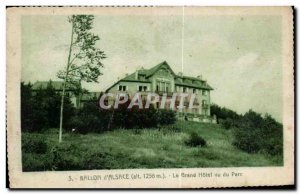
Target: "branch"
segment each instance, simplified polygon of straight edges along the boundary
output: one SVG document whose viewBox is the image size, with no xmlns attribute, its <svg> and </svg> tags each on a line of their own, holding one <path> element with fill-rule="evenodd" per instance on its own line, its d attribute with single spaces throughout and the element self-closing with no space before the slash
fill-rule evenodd
<svg viewBox="0 0 300 194">
<path fill-rule="evenodd" d="M 81 53 L 81 50 L 79 53 L 74 56 L 74 58 L 70 61 L 69 65 L 71 66 L 75 59 L 78 58 L 79 55 L 84 53 Z"/>
</svg>

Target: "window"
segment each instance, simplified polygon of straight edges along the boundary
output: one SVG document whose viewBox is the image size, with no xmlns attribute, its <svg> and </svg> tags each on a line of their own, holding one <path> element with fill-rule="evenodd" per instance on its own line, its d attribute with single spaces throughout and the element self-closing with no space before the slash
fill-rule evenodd
<svg viewBox="0 0 300 194">
<path fill-rule="evenodd" d="M 165 83 L 166 90 L 164 91 L 169 92 L 170 84 L 171 83 Z"/>
<path fill-rule="evenodd" d="M 203 96 L 206 96 L 207 95 L 207 91 L 205 90 L 203 90 L 202 93 Z"/>
<path fill-rule="evenodd" d="M 126 86 L 119 85 L 119 91 L 126 91 Z"/>
<path fill-rule="evenodd" d="M 193 89 L 193 93 L 196 93 L 196 89 Z"/>
<path fill-rule="evenodd" d="M 159 91 L 159 85 L 156 86 L 156 91 Z"/>
<path fill-rule="evenodd" d="M 140 80 L 144 81 L 145 80 L 145 76 L 144 75 L 140 75 L 139 78 Z"/>
<path fill-rule="evenodd" d="M 202 105 L 207 105 L 207 101 L 206 100 L 202 100 Z"/>
<path fill-rule="evenodd" d="M 187 88 L 185 87 L 183 87 L 183 92 L 187 92 Z"/>
<path fill-rule="evenodd" d="M 139 92 L 143 91 L 147 91 L 147 86 L 139 86 L 138 90 Z"/>
</svg>

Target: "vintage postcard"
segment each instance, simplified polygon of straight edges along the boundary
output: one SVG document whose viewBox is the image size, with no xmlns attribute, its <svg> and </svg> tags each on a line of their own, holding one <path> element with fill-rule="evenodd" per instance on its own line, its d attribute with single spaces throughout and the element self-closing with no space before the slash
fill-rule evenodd
<svg viewBox="0 0 300 194">
<path fill-rule="evenodd" d="M 294 113 L 293 7 L 193 7 L 7 7 L 7 147 L 9 182 L 9 188 L 223 188 L 294 185 L 294 136 L 295 132 Z"/>
</svg>

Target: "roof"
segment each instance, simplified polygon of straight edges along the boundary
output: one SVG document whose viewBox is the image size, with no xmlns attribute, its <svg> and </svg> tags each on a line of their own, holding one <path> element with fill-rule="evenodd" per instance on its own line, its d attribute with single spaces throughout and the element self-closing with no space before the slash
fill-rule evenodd
<svg viewBox="0 0 300 194">
<path fill-rule="evenodd" d="M 176 75 L 173 71 L 169 65 L 166 61 L 163 61 L 163 62 L 159 64 L 148 70 L 145 71 L 147 71 L 146 73 L 146 77 L 150 77 L 151 76 L 164 65 L 165 65 L 170 69 L 172 74 L 176 76 Z"/>
<path fill-rule="evenodd" d="M 213 88 L 205 81 L 199 78 L 191 77 L 187 76 L 183 76 L 177 75 L 175 79 L 175 85 L 184 86 L 189 87 L 202 89 L 213 90 Z"/>
<path fill-rule="evenodd" d="M 81 101 L 85 101 L 98 100 L 99 97 L 101 92 L 87 92 L 89 93 L 84 93 L 81 98 Z"/>
<path fill-rule="evenodd" d="M 163 61 L 163 62 L 149 69 L 141 69 L 131 74 L 127 75 L 126 76 L 115 83 L 105 91 L 109 90 L 117 84 L 122 81 L 127 82 L 135 82 L 150 83 L 152 82 L 148 79 L 163 66 L 167 66 L 170 70 L 171 72 L 174 76 L 175 81 L 175 85 L 184 86 L 189 87 L 202 89 L 213 90 L 213 88 L 207 84 L 207 82 L 199 78 L 187 76 L 177 75 L 174 72 L 166 61 Z M 143 75 L 143 78 L 142 78 L 138 75 Z"/>
<path fill-rule="evenodd" d="M 63 88 L 63 81 L 53 81 L 49 80 L 51 81 L 36 81 L 32 86 L 32 88 L 33 90 L 46 89 L 50 83 L 56 91 L 57 90 L 62 90 Z M 67 83 L 66 90 L 76 90 L 76 87 L 74 85 L 68 84 Z"/>
</svg>

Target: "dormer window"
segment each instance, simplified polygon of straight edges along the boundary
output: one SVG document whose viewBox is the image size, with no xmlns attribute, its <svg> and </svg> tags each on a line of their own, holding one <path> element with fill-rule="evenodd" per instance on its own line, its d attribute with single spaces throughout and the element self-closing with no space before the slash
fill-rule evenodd
<svg viewBox="0 0 300 194">
<path fill-rule="evenodd" d="M 139 75 L 139 80 L 145 81 L 145 75 Z"/>
</svg>

